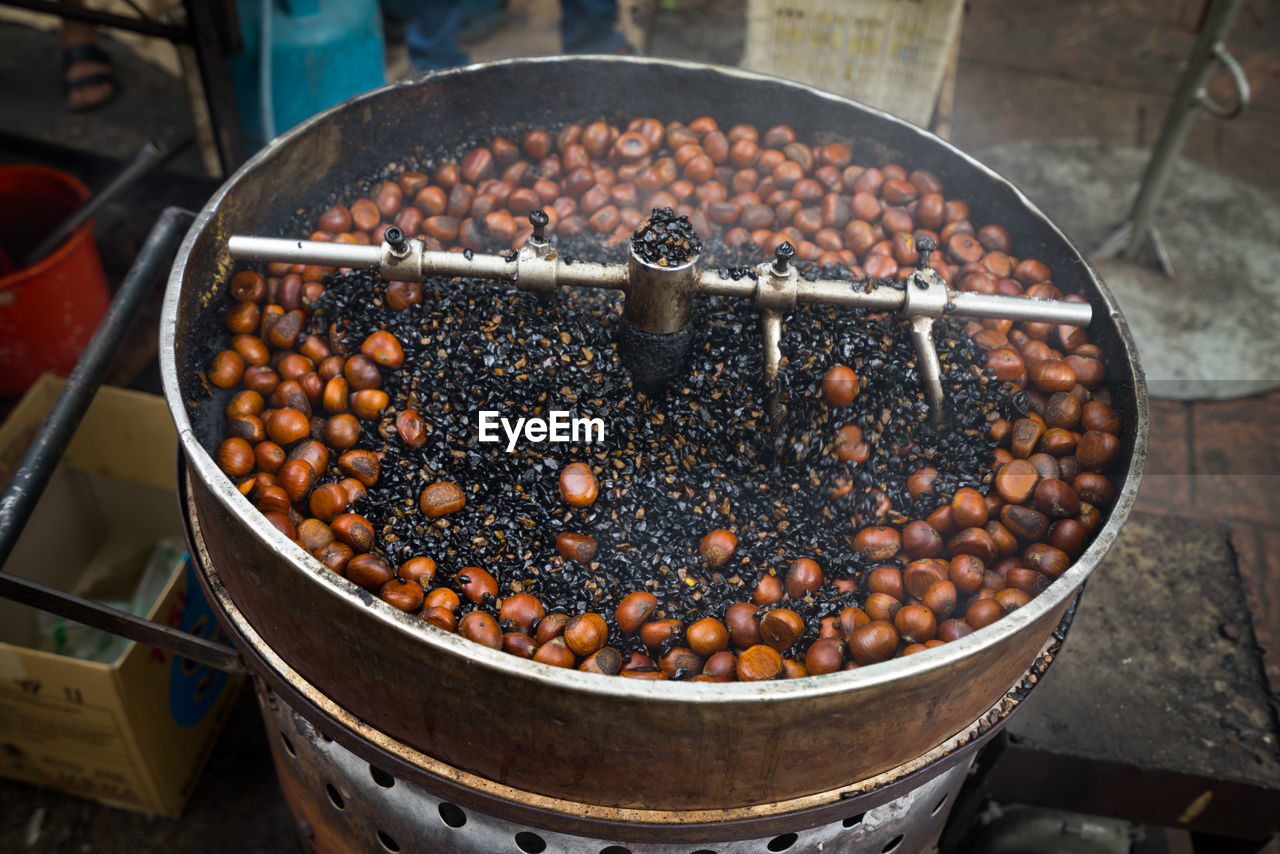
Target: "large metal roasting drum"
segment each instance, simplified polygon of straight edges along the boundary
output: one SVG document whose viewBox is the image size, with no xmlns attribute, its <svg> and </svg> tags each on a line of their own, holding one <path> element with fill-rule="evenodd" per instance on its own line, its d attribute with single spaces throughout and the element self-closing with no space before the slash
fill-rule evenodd
<svg viewBox="0 0 1280 854">
<path fill-rule="evenodd" d="M 488 63 L 389 86 L 324 112 L 273 142 L 236 173 L 202 211 L 178 253 L 165 302 L 160 346 L 165 389 L 187 460 L 193 513 L 224 593 L 256 635 L 254 656 L 283 663 L 367 732 L 432 758 L 434 773 L 526 795 L 552 812 L 568 802 L 582 818 L 650 823 L 703 822 L 821 807 L 839 802 L 857 783 L 922 756 L 987 713 L 1040 655 L 1082 585 L 1115 539 L 1133 504 L 1146 452 L 1146 390 L 1131 338 L 1110 294 L 1068 240 L 1010 184 L 948 144 L 884 113 L 802 86 L 758 75 L 686 63 L 620 58 L 556 58 Z M 730 123 L 791 124 L 802 139 L 848 142 L 858 163 L 900 162 L 938 174 L 950 195 L 968 201 L 975 222 L 999 222 L 1010 230 L 1019 249 L 1048 263 L 1061 290 L 1085 295 L 1094 310 L 1090 338 L 1105 351 L 1115 408 L 1125 424 L 1116 500 L 1101 532 L 1074 566 L 1028 605 L 970 636 L 922 654 L 835 675 L 750 684 L 649 683 L 556 669 L 482 647 L 392 609 L 325 568 L 267 523 L 221 472 L 209 454 L 219 439 L 221 409 L 201 393 L 196 378 L 221 330 L 218 308 L 234 265 L 226 244 L 231 235 L 299 235 L 298 214 L 310 215 L 406 156 L 489 139 L 495 128 L 641 116 L 684 121 L 705 114 Z"/>
</svg>

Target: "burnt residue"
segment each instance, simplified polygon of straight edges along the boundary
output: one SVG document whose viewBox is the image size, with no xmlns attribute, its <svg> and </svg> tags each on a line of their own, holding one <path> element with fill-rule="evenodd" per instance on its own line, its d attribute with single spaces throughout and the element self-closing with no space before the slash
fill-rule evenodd
<svg viewBox="0 0 1280 854">
<path fill-rule="evenodd" d="M 636 255 L 651 265 L 663 267 L 678 267 L 686 264 L 701 251 L 702 243 L 687 216 L 679 216 L 669 207 L 653 209 L 649 217 L 639 224 L 631 239 L 631 246 Z"/>
<path fill-rule="evenodd" d="M 984 435 L 987 416 L 997 408 L 1005 392 L 980 370 L 984 360 L 958 328 L 942 323 L 938 335 L 944 384 L 957 418 L 938 431 L 931 424 L 906 324 L 897 315 L 801 306 L 785 319 L 781 392 L 791 414 L 780 442 L 769 432 L 758 316 L 746 301 L 709 299 L 695 305 L 688 369 L 659 394 L 638 391 L 615 346 L 621 300 L 612 292 L 580 291 L 546 302 L 518 292 L 507 282 L 436 280 L 425 282 L 423 301 L 396 313 L 382 302 L 383 283 L 367 273 L 335 277 L 311 317 L 311 331 L 325 335 L 335 323 L 339 347 L 353 353 L 368 334 L 381 328 L 393 332 L 405 348 L 405 369 L 385 373 L 383 386 L 393 401 L 380 423 L 365 423 L 359 447 L 383 453 L 381 481 L 352 509 L 369 517 L 381 537 L 377 548 L 395 565 L 420 554 L 439 562 L 438 584 L 453 585 L 466 566 L 483 566 L 499 579 L 499 598 L 520 591 L 535 593 L 550 612 L 600 612 L 610 624 L 610 643 L 623 651 L 642 650 L 638 637 L 621 633 L 612 620 L 618 601 L 633 590 L 647 589 L 659 599 L 659 614 L 689 623 L 748 598 L 762 573 L 784 574 L 791 560 L 809 556 L 820 563 L 828 583 L 812 594 L 778 603 L 804 616 L 808 628 L 791 652 L 799 655 L 815 639 L 819 621 L 866 596 L 837 591 L 834 578 L 859 578 L 870 566 L 849 547 L 860 526 L 924 517 L 958 488 L 986 484 L 993 443 Z M 605 421 L 606 440 L 597 444 L 523 443 L 511 454 L 505 444 L 478 442 L 478 412 L 484 408 L 513 420 L 559 410 Z M 569 508 L 558 493 L 558 472 L 572 460 L 590 463 L 600 483 L 600 498 L 588 509 Z M 424 486 L 441 478 L 458 482 L 467 493 L 466 509 L 434 521 L 423 517 L 416 504 Z M 821 377 L 837 362 L 854 367 L 863 383 L 853 406 L 833 411 L 821 399 Z M 729 564 L 713 572 L 698 557 L 699 538 L 716 527 L 735 530 L 740 544 Z M 833 452 L 835 430 L 845 423 L 858 423 L 872 451 L 866 463 L 840 462 Z M 594 561 L 584 566 L 557 557 L 554 537 L 564 531 L 593 535 L 600 547 Z M 403 444 L 391 426 L 397 411 L 415 407 L 428 418 L 427 442 L 417 450 Z M 579 236 L 560 243 L 557 251 L 594 260 L 617 260 L 623 249 Z M 758 254 L 752 247 L 730 250 L 713 240 L 705 256 L 711 268 L 739 269 Z M 906 490 L 907 475 L 927 461 L 939 469 L 935 492 L 913 500 Z M 854 488 L 838 499 L 831 494 L 843 481 Z"/>
</svg>

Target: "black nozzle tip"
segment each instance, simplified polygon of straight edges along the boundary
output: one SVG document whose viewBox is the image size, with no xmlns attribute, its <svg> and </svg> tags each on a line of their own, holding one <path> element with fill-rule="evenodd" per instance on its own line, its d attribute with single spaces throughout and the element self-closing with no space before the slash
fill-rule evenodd
<svg viewBox="0 0 1280 854">
<path fill-rule="evenodd" d="M 928 265 L 930 256 L 937 249 L 937 245 L 933 238 L 927 235 L 922 237 L 916 242 L 917 256 L 916 268 L 923 268 Z"/>
<path fill-rule="evenodd" d="M 406 238 L 404 232 L 398 226 L 392 225 L 387 228 L 384 233 L 384 239 L 393 250 L 398 251 L 402 250 L 406 243 Z"/>
<path fill-rule="evenodd" d="M 785 241 L 775 249 L 775 269 L 779 272 L 785 272 L 788 268 L 789 263 L 796 253 L 794 246 L 788 241 Z"/>
<path fill-rule="evenodd" d="M 545 240 L 545 228 L 549 222 L 549 215 L 542 209 L 535 209 L 529 213 L 528 219 L 533 228 L 533 239 L 540 242 Z"/>
</svg>

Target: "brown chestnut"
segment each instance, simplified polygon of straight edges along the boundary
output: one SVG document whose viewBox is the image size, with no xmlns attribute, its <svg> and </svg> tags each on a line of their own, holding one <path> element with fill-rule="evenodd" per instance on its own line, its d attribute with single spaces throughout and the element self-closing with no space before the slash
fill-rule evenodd
<svg viewBox="0 0 1280 854">
<path fill-rule="evenodd" d="M 936 634 L 936 619 L 933 612 L 928 607 L 915 605 L 908 605 L 901 608 L 894 617 L 894 626 L 897 630 L 902 640 L 908 643 L 922 643 L 932 639 Z"/>
<path fill-rule="evenodd" d="M 982 585 L 985 573 L 987 568 L 980 559 L 972 555 L 966 554 L 961 554 L 952 558 L 948 567 L 948 578 L 955 586 L 958 592 L 967 595 L 975 594 Z"/>
<path fill-rule="evenodd" d="M 859 392 L 860 385 L 858 376 L 850 367 L 839 364 L 829 369 L 823 378 L 822 387 L 824 398 L 829 405 L 836 408 L 842 408 L 850 405 Z"/>
<path fill-rule="evenodd" d="M 372 547 L 374 540 L 374 534 L 373 527 L 367 519 L 360 515 L 352 513 L 345 513 L 336 517 L 330 524 L 336 538 L 350 547 L 357 553 L 367 552 Z"/>
<path fill-rule="evenodd" d="M 717 529 L 710 532 L 703 537 L 699 545 L 699 553 L 708 566 L 714 569 L 724 566 L 736 549 L 738 538 L 733 532 L 725 529 Z"/>
<path fill-rule="evenodd" d="M 864 606 L 866 615 L 873 621 L 891 621 L 903 604 L 899 599 L 887 593 L 871 593 L 867 598 Z"/>
<path fill-rule="evenodd" d="M 648 649 L 656 649 L 671 640 L 679 636 L 683 628 L 682 622 L 676 619 L 669 618 L 657 620 L 652 620 L 643 624 L 640 629 L 640 640 Z"/>
<path fill-rule="evenodd" d="M 728 630 L 721 621 L 712 617 L 706 617 L 691 624 L 686 630 L 685 637 L 690 648 L 698 655 L 704 658 L 728 648 L 730 637 Z"/>
<path fill-rule="evenodd" d="M 533 660 L 545 664 L 558 667 L 571 668 L 575 666 L 576 656 L 568 647 L 563 637 L 556 636 L 541 644 L 533 656 Z"/>
<path fill-rule="evenodd" d="M 563 635 L 566 644 L 572 652 L 579 656 L 589 656 L 604 646 L 608 639 L 608 628 L 603 616 L 593 612 L 586 612 L 572 618 L 566 626 Z"/>
<path fill-rule="evenodd" d="M 502 632 L 495 618 L 486 612 L 479 610 L 473 610 L 462 617 L 458 624 L 457 633 L 463 637 L 493 649 L 502 649 Z"/>
<path fill-rule="evenodd" d="M 901 547 L 901 535 L 897 528 L 889 526 L 872 526 L 861 529 L 854 537 L 853 549 L 872 561 L 886 561 L 892 559 L 899 551 Z"/>
<path fill-rule="evenodd" d="M 1015 459 L 1002 466 L 995 479 L 995 487 L 1002 498 L 1010 504 L 1021 504 L 1026 502 L 1031 496 L 1039 479 L 1039 474 L 1030 463 L 1022 459 Z"/>
<path fill-rule="evenodd" d="M 627 595 L 618 605 L 615 616 L 619 628 L 624 632 L 629 634 L 638 631 L 657 607 L 657 598 L 652 594 L 645 591 L 637 591 Z"/>
<path fill-rule="evenodd" d="M 820 588 L 823 583 L 823 574 L 818 564 L 810 558 L 799 558 L 791 563 L 786 574 L 785 583 L 787 595 L 793 598 L 800 598 Z"/>
<path fill-rule="evenodd" d="M 909 563 L 903 572 L 903 583 L 908 593 L 918 599 L 922 599 L 929 588 L 934 583 L 948 578 L 949 567 L 947 562 L 937 558 L 930 558 L 917 560 Z"/>
<path fill-rule="evenodd" d="M 739 602 L 730 606 L 725 612 L 724 621 L 730 634 L 730 638 L 735 646 L 741 648 L 746 648 L 759 643 L 761 639 L 756 615 L 759 609 L 755 604 L 747 602 Z"/>
<path fill-rule="evenodd" d="M 409 613 L 415 612 L 421 608 L 425 596 L 422 586 L 414 582 L 398 576 L 389 580 L 383 585 L 378 594 L 379 598 L 400 610 Z"/>
<path fill-rule="evenodd" d="M 417 583 L 425 589 L 435 577 L 437 567 L 435 561 L 431 558 L 423 556 L 417 556 L 406 561 L 399 567 L 398 576 Z"/>
<path fill-rule="evenodd" d="M 460 587 L 461 592 L 472 602 L 481 603 L 487 598 L 495 598 L 498 591 L 498 584 L 493 575 L 483 568 L 472 566 L 467 566 L 458 571 L 454 578 Z"/>
<path fill-rule="evenodd" d="M 1111 465 L 1118 457 L 1120 450 L 1120 440 L 1114 433 L 1091 429 L 1084 433 L 1078 442 L 1075 455 L 1081 466 L 1090 471 L 1100 471 Z"/>
<path fill-rule="evenodd" d="M 394 573 L 391 566 L 382 557 L 372 554 L 356 554 L 347 561 L 345 568 L 346 577 L 354 583 L 371 592 L 378 590 L 394 577 Z"/>
<path fill-rule="evenodd" d="M 945 620 L 954 612 L 958 599 L 957 588 L 951 580 L 940 580 L 931 585 L 926 591 L 922 599 L 924 604 L 935 616 L 939 620 Z"/>
<path fill-rule="evenodd" d="M 587 507 L 593 504 L 598 495 L 598 486 L 595 476 L 590 467 L 586 463 L 574 462 L 565 466 L 561 471 L 559 477 L 560 492 L 566 503 L 574 507 Z"/>
<path fill-rule="evenodd" d="M 459 511 L 466 505 L 466 496 L 462 489 L 455 483 L 447 481 L 441 481 L 432 484 L 423 490 L 420 497 L 420 506 L 423 513 L 430 518 L 436 518 Z"/>
<path fill-rule="evenodd" d="M 562 532 L 556 536 L 556 548 L 558 553 L 563 559 L 576 561 L 580 563 L 588 563 L 595 558 L 597 551 L 597 541 L 589 535 L 567 532 Z"/>
<path fill-rule="evenodd" d="M 782 674 L 783 668 L 782 656 L 775 648 L 758 644 L 745 649 L 738 657 L 737 666 L 737 676 L 740 681 L 762 681 L 776 679 Z"/>
<path fill-rule="evenodd" d="M 836 672 L 840 670 L 844 662 L 844 654 L 845 646 L 841 641 L 830 638 L 821 638 L 810 645 L 805 655 L 805 666 L 810 674 L 819 675 Z"/>
<path fill-rule="evenodd" d="M 984 526 L 988 518 L 988 510 L 983 494 L 968 486 L 956 490 L 951 502 L 952 518 L 956 524 L 963 528 Z"/>
<path fill-rule="evenodd" d="M 975 630 L 983 628 L 999 620 L 1005 613 L 1004 608 L 992 598 L 990 599 L 977 599 L 970 603 L 965 614 L 965 622 Z"/>
<path fill-rule="evenodd" d="M 770 573 L 766 573 L 761 576 L 753 591 L 752 599 L 758 606 L 766 606 L 774 604 L 782 599 L 784 595 L 784 587 L 781 579 Z"/>
<path fill-rule="evenodd" d="M 762 617 L 759 622 L 760 635 L 765 644 L 779 650 L 787 650 L 800 636 L 804 630 L 804 621 L 794 610 L 784 608 L 780 608 L 769 612 Z"/>
<path fill-rule="evenodd" d="M 882 620 L 874 620 L 855 631 L 848 642 L 848 648 L 854 660 L 861 665 L 868 665 L 889 659 L 896 653 L 899 643 L 899 633 L 892 623 Z"/>
</svg>

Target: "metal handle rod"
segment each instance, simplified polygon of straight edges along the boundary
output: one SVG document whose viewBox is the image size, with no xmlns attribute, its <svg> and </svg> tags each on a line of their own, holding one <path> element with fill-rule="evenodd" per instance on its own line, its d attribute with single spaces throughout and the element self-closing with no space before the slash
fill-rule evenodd
<svg viewBox="0 0 1280 854">
<path fill-rule="evenodd" d="M 120 170 L 105 187 L 81 205 L 64 221 L 26 256 L 23 266 L 29 266 L 42 259 L 60 245 L 76 229 L 90 218 L 104 205 L 129 188 L 164 159 L 165 153 L 154 141 L 148 140 Z"/>
<path fill-rule="evenodd" d="M 377 245 L 352 244 L 332 242 L 310 241 L 237 235 L 228 238 L 228 250 L 232 257 L 238 260 L 257 262 L 274 262 L 359 269 L 378 269 L 382 260 L 382 247 Z"/>
<path fill-rule="evenodd" d="M 1152 219 L 1172 174 L 1172 168 L 1189 132 L 1196 108 L 1216 61 L 1216 55 L 1229 32 L 1243 0 L 1212 0 L 1205 23 L 1183 74 L 1178 83 L 1168 115 L 1142 179 L 1141 188 L 1133 206 L 1129 219 L 1133 224 L 1123 256 L 1131 260 L 1137 256 L 1152 227 Z"/>
<path fill-rule="evenodd" d="M 961 291 L 951 293 L 946 314 L 977 318 L 1001 318 L 1019 322 L 1026 321 L 1086 327 L 1090 325 L 1092 318 L 1092 307 L 1089 303 L 1010 296 L 999 294 L 992 295 Z"/>
<path fill-rule="evenodd" d="M 6 562 L 103 379 L 107 368 L 144 299 L 171 261 L 182 236 L 194 217 L 193 213 L 171 206 L 162 212 L 134 263 L 37 434 L 18 465 L 0 500 L 0 569 Z M 97 628 L 166 649 L 206 664 L 225 669 L 240 669 L 239 657 L 227 647 L 0 570 L 0 596 Z"/>
<path fill-rule="evenodd" d="M 498 255 L 427 250 L 396 255 L 384 246 L 236 235 L 228 239 L 228 251 L 235 260 L 255 262 L 274 262 L 381 271 L 388 280 L 400 276 L 419 282 L 433 276 L 502 279 L 516 279 L 520 262 Z M 536 263 L 549 265 L 552 269 L 551 277 L 558 284 L 570 286 L 589 286 L 624 289 L 626 285 L 626 267 L 583 261 L 568 262 L 561 257 L 550 259 L 538 259 Z"/>
<path fill-rule="evenodd" d="M 430 276 L 518 279 L 523 262 L 496 255 L 423 250 L 396 256 L 388 247 L 253 236 L 230 236 L 228 250 L 236 260 L 287 263 L 379 270 L 389 279 L 401 277 L 420 281 Z M 1092 307 L 1085 303 L 953 291 L 945 313 L 971 317 L 994 317 L 1087 327 L 1092 320 Z M 796 301 L 877 310 L 902 310 L 906 300 L 905 291 L 884 285 L 867 289 L 862 283 L 802 279 L 797 284 Z M 538 266 L 538 275 L 562 286 L 627 289 L 627 266 L 580 261 L 569 263 L 559 257 L 530 259 L 527 263 Z M 736 280 L 705 270 L 698 277 L 696 291 L 701 295 L 751 298 L 756 292 L 756 280 L 746 277 Z"/>
</svg>

